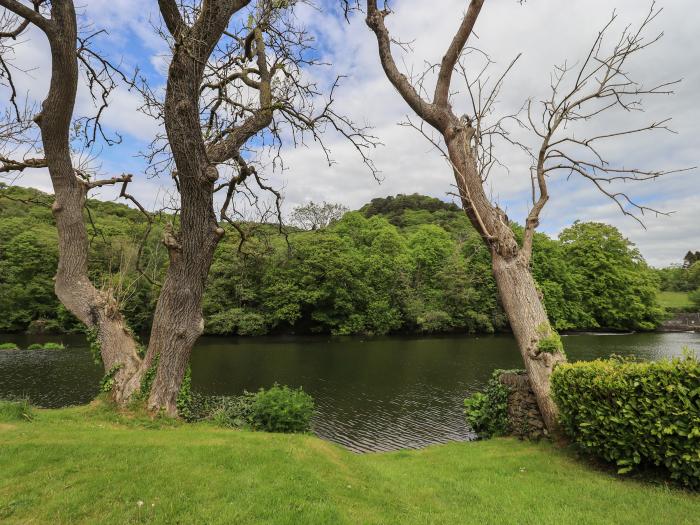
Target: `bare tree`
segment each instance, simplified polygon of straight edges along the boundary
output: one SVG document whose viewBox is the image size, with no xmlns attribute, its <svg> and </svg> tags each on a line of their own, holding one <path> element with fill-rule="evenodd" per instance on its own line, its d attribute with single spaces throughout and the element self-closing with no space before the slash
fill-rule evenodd
<svg viewBox="0 0 700 525">
<path fill-rule="evenodd" d="M 494 120 L 493 106 L 506 75 L 515 61 L 492 83 L 485 81 L 484 72 L 491 62 L 485 54 L 467 46 L 485 0 L 471 0 L 458 28 L 440 63 L 432 66 L 422 75 L 410 77 L 399 71 L 391 46 L 408 47 L 392 38 L 384 21 L 391 12 L 385 0 L 381 9 L 376 0 L 366 0 L 366 23 L 376 36 L 380 61 L 387 78 L 420 120 L 417 124 L 410 122 L 440 149 L 452 168 L 463 209 L 491 252 L 493 270 L 502 303 L 516 339 L 547 427 L 556 429 L 556 407 L 549 395 L 549 378 L 555 365 L 566 360 L 562 349 L 542 343 L 557 336 L 550 325 L 542 300 L 530 271 L 533 237 L 549 195 L 547 183 L 549 177 L 558 172 L 585 178 L 616 203 L 624 213 L 634 217 L 653 210 L 632 200 L 627 194 L 613 189 L 616 182 L 650 180 L 671 172 L 615 166 L 605 159 L 598 147 L 603 142 L 654 130 L 667 130 L 668 120 L 657 121 L 638 128 L 586 135 L 584 124 L 616 108 L 629 111 L 641 109 L 641 100 L 645 95 L 668 94 L 675 82 L 661 83 L 648 88 L 631 79 L 627 69 L 629 60 L 658 40 L 659 36 L 648 38 L 649 25 L 659 13 L 653 6 L 638 28 L 627 27 L 609 46 L 606 38 L 614 17 L 599 33 L 586 57 L 574 67 L 564 66 L 556 68 L 552 78 L 550 98 L 542 102 L 541 118 L 535 117 L 536 107 L 531 101 L 525 108 L 527 119 L 518 112 Z M 492 167 L 499 163 L 493 148 L 499 138 L 526 151 L 532 157 L 532 206 L 525 220 L 523 241 L 519 244 L 504 211 L 487 197 L 485 183 Z M 510 121 L 534 131 L 542 143 L 534 153 L 512 137 L 505 125 Z M 452 106 L 458 91 L 453 80 L 456 74 L 462 77 L 463 94 L 470 108 L 467 115 L 457 115 Z M 426 78 L 435 70 L 436 80 L 432 95 L 426 87 Z M 485 66 L 471 69 L 478 57 L 487 57 Z M 437 132 L 437 140 L 425 126 Z M 346 10 L 352 3 L 345 2 Z"/>
<path fill-rule="evenodd" d="M 369 134 L 333 109 L 333 87 L 325 98 L 314 83 L 304 80 L 303 67 L 318 65 L 310 52 L 310 39 L 305 30 L 296 26 L 290 13 L 296 2 L 273 0 L 235 0 L 179 2 L 175 0 L 158 0 L 172 54 L 164 100 L 144 85 L 145 110 L 163 120 L 167 136 L 156 142 L 151 157 L 156 170 L 169 172 L 177 187 L 176 219 L 166 226 L 163 242 L 169 252 L 169 264 L 156 307 L 148 349 L 143 359 L 111 293 L 96 288 L 89 280 L 87 270 L 88 237 L 82 214 L 88 190 L 108 184 L 122 184 L 120 196 L 129 200 L 151 220 L 150 214 L 127 190 L 131 174 L 96 180 L 73 166 L 69 137 L 80 68 L 84 70 L 98 105 L 96 117 L 81 120 L 87 143 L 106 138 L 99 121 L 116 80 L 137 84 L 89 47 L 90 37 L 79 36 L 73 1 L 31 0 L 29 6 L 17 0 L 0 0 L 0 5 L 15 16 L 3 15 L 9 30 L 0 33 L 0 38 L 14 38 L 32 24 L 44 32 L 51 46 L 52 74 L 49 92 L 35 121 L 40 128 L 43 156 L 39 158 L 0 159 L 5 171 L 48 166 L 55 193 L 54 214 L 59 235 L 59 263 L 55 291 L 64 305 L 97 334 L 105 369 L 114 375 L 113 398 L 118 402 L 127 402 L 140 387 L 145 371 L 158 364 L 148 400 L 148 408 L 177 415 L 176 400 L 194 343 L 203 331 L 201 301 L 214 251 L 225 231 L 215 213 L 214 194 L 223 190 L 224 196 L 218 218 L 235 226 L 236 195 L 255 200 L 257 191 L 272 192 L 279 217 L 280 193 L 265 181 L 248 147 L 251 142 L 277 150 L 277 159 L 284 138 L 300 144 L 309 134 L 331 156 L 323 141 L 323 132 L 330 128 L 348 139 L 371 168 L 366 152 L 375 142 Z"/>
<path fill-rule="evenodd" d="M 309 203 L 295 207 L 292 212 L 291 216 L 292 224 L 304 230 L 313 231 L 324 228 L 328 226 L 335 221 L 339 220 L 349 209 L 341 204 L 323 202 L 319 204 L 311 201 Z"/>
</svg>

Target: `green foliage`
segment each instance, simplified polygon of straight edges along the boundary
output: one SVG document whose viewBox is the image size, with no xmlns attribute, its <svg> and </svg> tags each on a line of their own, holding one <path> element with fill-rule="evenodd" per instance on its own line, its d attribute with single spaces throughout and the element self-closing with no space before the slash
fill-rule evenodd
<svg viewBox="0 0 700 525">
<path fill-rule="evenodd" d="M 552 354 L 559 353 L 564 353 L 563 343 L 559 334 L 548 325 L 544 324 L 539 326 L 537 329 L 539 337 L 537 344 L 538 351 Z"/>
<path fill-rule="evenodd" d="M 507 321 L 499 303 L 488 250 L 462 210 L 454 204 L 421 195 L 402 195 L 373 200 L 358 212 L 347 212 L 339 220 L 340 208 L 329 204 L 327 212 L 320 208 L 316 231 L 292 231 L 288 243 L 271 224 L 245 225 L 254 232 L 240 248 L 240 235 L 230 227 L 216 249 L 203 302 L 206 333 L 254 336 L 274 332 L 384 335 L 393 332 L 493 332 L 506 328 Z M 558 330 L 606 328 L 643 330 L 653 328 L 661 320 L 662 310 L 656 306 L 657 286 L 664 279 L 647 267 L 637 250 L 612 227 L 593 223 L 576 223 L 556 240 L 539 233 L 535 236 L 532 268 L 553 328 Z M 82 330 L 80 322 L 57 301 L 52 287 L 58 256 L 56 231 L 49 207 L 52 197 L 36 190 L 14 187 L 0 190 L 15 200 L 0 199 L 0 331 L 73 332 Z M 88 200 L 97 233 L 90 244 L 90 276 L 96 284 L 112 290 L 127 321 L 137 334 L 149 328 L 158 290 L 136 270 L 136 253 L 147 223 L 139 212 L 121 204 Z M 157 281 L 165 272 L 168 258 L 158 245 L 162 225 L 172 217 L 158 218 L 142 256 Z M 682 269 L 690 284 L 696 276 L 700 287 L 700 263 Z M 513 225 L 517 236 L 523 230 Z"/>
<path fill-rule="evenodd" d="M 464 400 L 465 413 L 467 424 L 482 438 L 488 438 L 507 435 L 509 430 L 508 416 L 507 412 L 509 389 L 499 381 L 500 375 L 506 371 L 495 369 L 483 392 L 477 392 Z"/>
<path fill-rule="evenodd" d="M 614 359 L 559 365 L 554 371 L 551 381 L 552 394 L 559 408 L 561 424 L 566 434 L 585 450 L 617 465 L 619 474 L 626 473 L 639 466 L 653 466 L 666 468 L 673 479 L 689 487 L 700 488 L 700 362 L 688 353 L 684 357 L 665 361 L 638 363 Z"/>
<path fill-rule="evenodd" d="M 191 417 L 192 392 L 191 387 L 191 367 L 188 365 L 183 378 L 176 400 L 176 404 L 178 415 L 184 419 L 187 419 Z"/>
<path fill-rule="evenodd" d="M 149 396 L 151 388 L 157 372 L 158 363 L 159 359 L 159 355 L 157 353 L 154 357 L 150 367 L 146 370 L 141 381 L 140 390 L 140 395 L 141 399 L 145 399 Z"/>
<path fill-rule="evenodd" d="M 190 422 L 209 420 L 219 426 L 230 428 L 244 428 L 249 427 L 251 408 L 256 393 L 245 392 L 241 395 L 237 396 L 228 396 L 222 395 L 218 396 L 208 395 L 193 392 L 189 415 L 186 420 Z"/>
<path fill-rule="evenodd" d="M 658 283 L 655 273 L 647 266 L 638 250 L 614 227 L 598 223 L 577 223 L 561 232 L 559 236 L 565 258 L 575 277 L 574 281 L 578 287 L 581 307 L 591 318 L 588 326 L 576 326 L 580 328 L 604 328 L 626 330 L 651 330 L 662 320 L 663 311 L 656 302 Z"/>
<path fill-rule="evenodd" d="M 117 364 L 110 368 L 110 369 L 103 377 L 100 383 L 99 392 L 107 394 L 111 392 L 114 386 L 115 382 L 115 374 L 124 366 L 121 364 Z"/>
<path fill-rule="evenodd" d="M 73 315 L 66 311 L 55 296 L 53 277 L 56 272 L 58 257 L 57 233 L 50 209 L 53 197 L 33 189 L 14 186 L 0 188 L 2 194 L 11 198 L 0 198 L 0 331 L 18 331 L 29 330 L 38 333 L 82 331 L 81 325 Z M 140 276 L 134 265 L 137 248 L 147 225 L 141 213 L 121 204 L 87 200 L 96 230 L 91 242 L 89 255 L 91 276 L 96 284 L 110 286 L 119 281 L 122 285 L 114 291 L 131 326 L 140 331 L 148 326 L 154 301 L 152 285 Z M 144 259 L 156 267 L 163 267 L 165 256 L 158 247 L 160 225 L 156 224 L 153 233 L 144 249 Z"/>
<path fill-rule="evenodd" d="M 700 260 L 695 256 L 700 256 L 700 252 L 688 252 L 685 257 L 682 264 L 675 264 L 668 267 L 655 270 L 660 281 L 661 290 L 672 292 L 690 292 L 700 287 Z"/>
<path fill-rule="evenodd" d="M 698 289 L 688 294 L 688 298 L 694 308 L 700 311 L 700 288 L 698 288 Z"/>
<path fill-rule="evenodd" d="M 246 392 L 239 396 L 216 396 L 191 393 L 187 414 L 183 418 L 190 422 L 206 420 L 211 421 L 220 426 L 232 428 L 247 428 L 269 432 L 290 433 L 301 433 L 308 432 L 310 428 L 310 421 L 314 408 L 313 399 L 300 388 L 296 389 L 275 384 L 269 389 L 261 389 L 256 393 Z"/>
<path fill-rule="evenodd" d="M 268 432 L 289 433 L 301 433 L 310 431 L 310 421 L 314 408 L 313 398 L 301 389 L 293 389 L 287 386 L 280 386 L 276 384 L 269 389 L 260 389 L 254 396 L 250 407 L 249 422 L 251 427 L 255 430 L 263 430 Z"/>
<path fill-rule="evenodd" d="M 89 327 L 85 327 L 85 338 L 88 344 L 92 358 L 96 365 L 102 365 L 102 349 L 100 346 L 100 341 L 98 337 L 96 328 Z"/>
<path fill-rule="evenodd" d="M 43 344 L 43 349 L 46 350 L 60 350 L 65 349 L 65 347 L 62 343 L 48 342 Z"/>
<path fill-rule="evenodd" d="M 8 422 L 19 421 L 30 421 L 34 418 L 33 410 L 28 398 L 18 398 L 16 399 L 0 399 L 0 421 Z"/>
<path fill-rule="evenodd" d="M 27 349 L 30 350 L 62 350 L 66 347 L 61 343 L 49 342 L 44 343 L 35 343 L 30 345 Z"/>
<path fill-rule="evenodd" d="M 19 350 L 19 347 L 14 343 L 9 342 L 5 343 L 0 343 L 0 350 Z"/>
</svg>

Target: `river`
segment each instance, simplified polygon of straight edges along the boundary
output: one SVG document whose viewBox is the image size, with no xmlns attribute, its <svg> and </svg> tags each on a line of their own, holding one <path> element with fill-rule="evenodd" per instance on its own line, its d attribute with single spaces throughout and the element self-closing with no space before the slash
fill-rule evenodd
<svg viewBox="0 0 700 525">
<path fill-rule="evenodd" d="M 434 443 L 470 439 L 474 437 L 463 421 L 462 404 L 464 397 L 482 387 L 495 369 L 520 368 L 521 361 L 513 338 L 507 335 L 485 336 L 450 336 L 438 337 L 384 337 L 380 338 L 286 337 L 231 338 L 202 337 L 192 354 L 192 388 L 203 393 L 236 394 L 277 383 L 302 387 L 314 397 L 317 409 L 313 421 L 313 430 L 319 436 L 358 452 L 422 447 Z M 96 395 L 103 372 L 93 361 L 81 336 L 40 336 L 0 335 L 0 342 L 13 341 L 23 348 L 34 342 L 61 341 L 68 346 L 65 350 L 43 351 L 0 351 L 0 397 L 26 395 L 38 406 L 53 407 L 87 403 Z M 700 354 L 700 333 L 649 333 L 645 334 L 583 334 L 563 336 L 565 347 L 570 360 L 589 360 L 614 354 L 654 359 L 680 355 L 684 346 Z"/>
</svg>

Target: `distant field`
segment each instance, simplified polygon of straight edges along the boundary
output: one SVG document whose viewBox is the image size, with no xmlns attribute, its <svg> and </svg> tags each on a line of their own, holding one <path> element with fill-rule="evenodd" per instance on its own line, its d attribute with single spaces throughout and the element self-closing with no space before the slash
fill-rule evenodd
<svg viewBox="0 0 700 525">
<path fill-rule="evenodd" d="M 659 302 L 663 307 L 672 308 L 680 308 L 684 307 L 691 306 L 691 303 L 688 297 L 688 292 L 676 292 L 664 291 L 659 293 L 658 298 Z"/>
</svg>

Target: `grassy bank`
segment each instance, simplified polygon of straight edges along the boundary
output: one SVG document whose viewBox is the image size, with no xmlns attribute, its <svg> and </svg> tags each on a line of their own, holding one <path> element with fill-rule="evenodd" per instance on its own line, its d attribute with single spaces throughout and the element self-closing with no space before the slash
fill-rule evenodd
<svg viewBox="0 0 700 525">
<path fill-rule="evenodd" d="M 667 308 L 684 308 L 692 306 L 692 305 L 687 292 L 660 291 L 658 294 L 657 298 L 661 306 Z"/>
<path fill-rule="evenodd" d="M 503 439 L 472 443 L 455 443 L 414 451 L 358 455 L 311 436 L 269 434 L 225 430 L 203 424 L 188 425 L 119 416 L 100 405 L 50 411 L 35 411 L 33 421 L 0 421 L 0 523 L 290 523 L 476 523 L 480 524 L 599 523 L 695 523 L 700 513 L 700 496 L 661 486 L 614 478 L 611 474 L 593 470 L 566 452 L 546 443 L 535 444 Z"/>
</svg>

